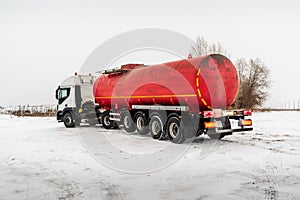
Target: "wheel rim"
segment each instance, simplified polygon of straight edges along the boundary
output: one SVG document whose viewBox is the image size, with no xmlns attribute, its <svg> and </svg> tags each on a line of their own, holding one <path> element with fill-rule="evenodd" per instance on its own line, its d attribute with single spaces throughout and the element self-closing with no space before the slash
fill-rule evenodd
<svg viewBox="0 0 300 200">
<path fill-rule="evenodd" d="M 137 128 L 138 130 L 142 130 L 144 126 L 144 121 L 142 117 L 138 117 L 137 119 L 136 126 L 137 124 Z"/>
<path fill-rule="evenodd" d="M 130 126 L 130 121 L 129 116 L 126 115 L 124 118 L 124 126 L 125 128 L 129 128 Z"/>
<path fill-rule="evenodd" d="M 153 135 L 158 135 L 160 133 L 161 129 L 160 125 L 158 121 L 153 121 L 152 126 L 151 124 L 151 128 Z"/>
<path fill-rule="evenodd" d="M 72 121 L 71 117 L 69 116 L 67 116 L 65 120 L 65 123 L 68 125 L 70 125 Z"/>
<path fill-rule="evenodd" d="M 179 130 L 179 126 L 175 123 L 174 122 L 170 124 L 169 128 L 169 132 L 172 138 L 176 138 L 177 134 L 178 136 Z"/>
<path fill-rule="evenodd" d="M 105 116 L 103 121 L 106 126 L 109 126 L 110 125 L 110 121 L 108 116 Z"/>
</svg>

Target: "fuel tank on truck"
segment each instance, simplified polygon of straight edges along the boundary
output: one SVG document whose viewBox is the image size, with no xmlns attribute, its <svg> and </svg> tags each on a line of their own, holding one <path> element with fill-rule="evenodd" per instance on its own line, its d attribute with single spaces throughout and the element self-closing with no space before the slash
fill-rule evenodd
<svg viewBox="0 0 300 200">
<path fill-rule="evenodd" d="M 123 65 L 119 70 L 111 70 L 111 73 L 103 73 L 96 81 L 93 90 L 96 102 L 103 108 L 130 109 L 130 105 L 161 105 L 174 106 L 178 105 L 185 106 L 189 106 L 191 111 L 199 111 L 213 109 L 223 109 L 231 105 L 237 96 L 238 88 L 238 76 L 235 67 L 231 61 L 223 55 L 217 54 L 213 54 L 203 56 L 148 66 L 136 64 Z"/>
</svg>

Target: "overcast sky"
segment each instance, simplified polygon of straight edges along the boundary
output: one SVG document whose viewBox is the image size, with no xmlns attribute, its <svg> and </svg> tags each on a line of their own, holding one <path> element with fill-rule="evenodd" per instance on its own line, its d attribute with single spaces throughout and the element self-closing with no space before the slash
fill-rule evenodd
<svg viewBox="0 0 300 200">
<path fill-rule="evenodd" d="M 300 99 L 300 78 L 299 74 L 300 70 L 300 0 L 280 1 L 272 0 L 268 1 L 256 0 L 249 1 L 237 0 L 215 0 L 173 1 L 160 0 L 142 1 L 134 0 L 118 1 L 114 0 L 106 1 L 51 0 L 47 1 L 32 1 L 0 0 L 0 64 L 1 68 L 0 87 L 0 105 L 37 104 L 55 104 L 54 92 L 58 85 L 68 76 L 79 70 L 81 66 L 90 53 L 102 43 L 114 36 L 127 31 L 142 28 L 164 28 L 183 34 L 192 39 L 199 35 L 203 37 L 210 42 L 219 42 L 230 52 L 232 61 L 239 57 L 252 58 L 261 58 L 271 70 L 271 77 L 273 81 L 267 105 L 274 105 L 284 102 Z"/>
</svg>

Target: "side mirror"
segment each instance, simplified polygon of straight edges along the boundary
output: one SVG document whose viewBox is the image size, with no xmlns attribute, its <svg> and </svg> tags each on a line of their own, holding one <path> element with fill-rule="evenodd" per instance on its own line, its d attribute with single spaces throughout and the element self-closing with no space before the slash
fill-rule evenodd
<svg viewBox="0 0 300 200">
<path fill-rule="evenodd" d="M 59 86 L 56 90 L 55 95 L 55 97 L 58 101 L 58 95 L 60 88 Z"/>
</svg>

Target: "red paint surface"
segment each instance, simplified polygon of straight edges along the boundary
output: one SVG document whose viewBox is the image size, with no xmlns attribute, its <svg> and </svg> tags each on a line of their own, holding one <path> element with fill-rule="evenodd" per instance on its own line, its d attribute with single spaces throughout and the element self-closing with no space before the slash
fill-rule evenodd
<svg viewBox="0 0 300 200">
<path fill-rule="evenodd" d="M 153 105 L 157 104 L 164 105 L 188 105 L 192 111 L 198 111 L 207 110 L 213 108 L 226 108 L 232 104 L 236 97 L 238 89 L 238 77 L 235 67 L 229 59 L 221 55 L 214 54 L 211 55 L 182 60 L 155 65 L 137 67 L 127 72 L 116 74 L 103 74 L 97 79 L 94 85 L 94 95 L 97 102 L 100 106 L 109 108 L 117 106 L 119 109 L 128 108 L 132 105 Z M 197 86 L 197 77 L 199 85 Z"/>
</svg>

